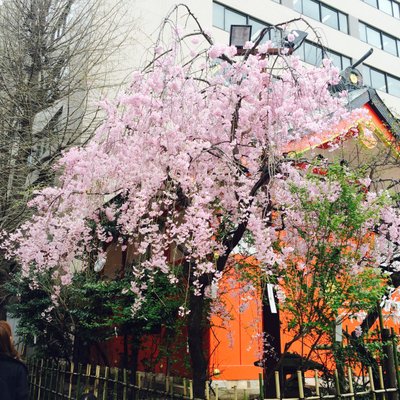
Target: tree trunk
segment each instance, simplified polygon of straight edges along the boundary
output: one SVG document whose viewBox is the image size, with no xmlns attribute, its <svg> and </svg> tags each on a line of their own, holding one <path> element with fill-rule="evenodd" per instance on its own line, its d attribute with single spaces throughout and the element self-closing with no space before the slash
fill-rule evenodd
<svg viewBox="0 0 400 400">
<path fill-rule="evenodd" d="M 192 368 L 193 380 L 193 394 L 195 398 L 204 399 L 205 397 L 205 387 L 208 376 L 208 363 L 205 355 L 204 342 L 205 329 L 208 327 L 208 321 L 205 317 L 205 301 L 204 294 L 197 296 L 190 292 L 190 312 L 188 322 L 188 338 L 189 350 Z"/>
<path fill-rule="evenodd" d="M 268 301 L 268 297 L 264 291 L 263 296 L 263 331 L 266 336 L 264 363 L 264 396 L 267 398 L 276 397 L 276 391 L 275 387 L 274 374 L 281 356 L 281 347 L 280 324 L 279 310 L 275 313 L 271 313 L 271 307 Z"/>
</svg>

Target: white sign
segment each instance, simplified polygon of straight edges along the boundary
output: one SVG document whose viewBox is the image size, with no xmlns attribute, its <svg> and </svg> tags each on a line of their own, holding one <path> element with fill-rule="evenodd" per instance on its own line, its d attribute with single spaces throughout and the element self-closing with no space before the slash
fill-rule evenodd
<svg viewBox="0 0 400 400">
<path fill-rule="evenodd" d="M 277 312 L 274 296 L 273 289 L 273 285 L 268 283 L 267 286 L 268 302 L 269 300 L 270 309 L 272 314 L 276 314 Z"/>
</svg>

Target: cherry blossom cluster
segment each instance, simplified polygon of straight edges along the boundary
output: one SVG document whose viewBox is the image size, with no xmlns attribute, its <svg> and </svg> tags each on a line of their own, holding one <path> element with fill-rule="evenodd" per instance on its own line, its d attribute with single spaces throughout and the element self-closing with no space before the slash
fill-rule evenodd
<svg viewBox="0 0 400 400">
<path fill-rule="evenodd" d="M 227 244 L 235 229 L 241 224 L 252 238 L 258 259 L 264 272 L 268 274 L 271 266 L 279 260 L 271 245 L 275 232 L 267 223 L 265 211 L 270 200 L 269 187 L 279 169 L 285 147 L 303 139 L 318 140 L 319 132 L 345 133 L 349 127 L 356 126 L 365 115 L 360 110 L 347 112 L 345 95 L 332 96 L 328 88 L 339 81 L 338 70 L 325 59 L 321 67 L 305 68 L 296 56 L 267 56 L 267 47 L 259 54 L 234 58 L 235 48 L 214 44 L 204 57 L 188 64 L 179 63 L 179 48 L 158 49 L 153 65 L 144 71 L 133 72 L 130 87 L 114 101 L 106 101 L 102 104 L 107 116 L 95 136 L 86 146 L 73 148 L 63 155 L 57 166 L 58 184 L 40 191 L 30 205 L 37 210 L 32 218 L 2 242 L 11 257 L 17 258 L 26 277 L 50 271 L 59 285 L 70 284 L 72 272 L 71 264 L 78 259 L 82 267 L 93 267 L 93 257 L 99 261 L 96 268 L 106 260 L 105 244 L 117 241 L 125 250 L 128 245 L 135 248 L 137 262 L 134 271 L 138 278 L 130 288 L 139 296 L 144 287 L 141 277 L 154 271 L 160 271 L 168 275 L 172 285 L 178 281 L 174 266 L 178 262 L 188 264 L 188 281 L 199 294 L 205 289 L 200 277 L 207 275 L 217 281 L 223 272 L 216 267 L 217 259 L 231 251 Z M 282 188 L 277 198 L 281 202 L 290 202 L 290 193 Z M 114 224 L 119 233 L 118 239 L 107 229 L 104 221 Z M 202 72 L 194 74 L 194 63 Z M 117 197 L 124 200 L 120 203 L 112 201 Z"/>
</svg>

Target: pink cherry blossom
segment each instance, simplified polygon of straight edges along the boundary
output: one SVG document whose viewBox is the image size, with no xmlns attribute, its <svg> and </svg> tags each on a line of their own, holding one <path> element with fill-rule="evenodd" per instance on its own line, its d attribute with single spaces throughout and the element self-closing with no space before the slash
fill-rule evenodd
<svg viewBox="0 0 400 400">
<path fill-rule="evenodd" d="M 131 267 L 139 282 L 132 282 L 131 291 L 138 296 L 131 309 L 136 312 L 142 304 L 140 279 L 147 273 L 163 272 L 174 285 L 179 279 L 173 266 L 178 262 L 190 265 L 190 282 L 198 295 L 205 292 L 204 276 L 210 277 L 206 284 L 217 284 L 231 252 L 239 241 L 233 232 L 251 239 L 251 248 L 259 261 L 262 273 L 272 274 L 272 266 L 279 262 L 284 266 L 286 254 L 278 254 L 271 247 L 277 236 L 265 213 L 271 200 L 272 183 L 281 180 L 274 173 L 285 170 L 282 164 L 283 154 L 290 145 L 318 137 L 320 132 L 343 133 L 340 123 L 354 128 L 366 114 L 358 110 L 347 111 L 345 96 L 332 96 L 328 87 L 339 81 L 338 71 L 326 62 L 322 68 L 304 67 L 296 57 L 287 56 L 268 59 L 261 54 L 232 59 L 237 49 L 217 43 L 199 52 L 192 63 L 182 62 L 178 44 L 182 42 L 180 36 L 172 47 L 155 49 L 154 63 L 144 71 L 136 71 L 127 90 L 114 101 L 102 101 L 106 118 L 92 140 L 84 147 L 70 149 L 59 161 L 56 172 L 59 176 L 59 185 L 41 190 L 30 204 L 36 211 L 33 218 L 2 241 L 10 257 L 17 257 L 25 277 L 56 270 L 68 271 L 73 260 L 80 260 L 83 268 L 91 266 L 89 254 L 98 254 L 98 260 L 106 259 L 103 246 L 116 240 L 102 223 L 103 215 L 118 228 L 118 232 L 134 250 L 137 263 Z M 273 196 L 278 202 L 290 204 L 290 192 L 282 185 L 275 185 Z M 61 274 L 62 285 L 71 282 L 68 274 Z M 318 187 L 309 187 L 313 197 L 318 197 Z M 304 245 L 298 237 L 293 243 L 301 249 Z M 394 228 L 387 227 L 392 237 L 398 235 Z M 324 194 L 335 188 L 323 186 Z M 122 205 L 112 200 L 117 198 L 123 199 Z M 299 216 L 292 214 L 293 220 L 299 222 Z M 259 50 L 265 52 L 270 42 Z M 293 172 L 293 179 L 302 180 Z"/>
</svg>

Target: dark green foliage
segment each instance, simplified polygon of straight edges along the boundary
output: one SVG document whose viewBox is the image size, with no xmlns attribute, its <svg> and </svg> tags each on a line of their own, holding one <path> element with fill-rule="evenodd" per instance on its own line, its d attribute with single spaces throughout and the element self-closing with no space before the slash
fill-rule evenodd
<svg viewBox="0 0 400 400">
<path fill-rule="evenodd" d="M 24 338 L 27 344 L 34 345 L 37 352 L 42 355 L 55 358 L 62 357 L 69 358 L 73 356 L 73 350 L 75 342 L 75 353 L 83 348 L 87 349 L 92 345 L 98 344 L 112 337 L 116 334 L 120 336 L 129 336 L 137 345 L 144 334 L 158 331 L 161 324 L 174 332 L 177 319 L 177 311 L 182 301 L 179 287 L 169 284 L 168 279 L 164 274 L 157 274 L 153 282 L 148 283 L 145 302 L 140 311 L 133 318 L 131 308 L 136 296 L 129 288 L 133 278 L 131 274 L 126 274 L 113 280 L 104 280 L 97 274 L 91 271 L 83 271 L 75 274 L 70 285 L 62 287 L 59 297 L 54 305 L 50 295 L 49 278 L 47 282 L 46 276 L 42 275 L 36 288 L 31 289 L 29 280 L 16 275 L 6 288 L 17 300 L 9 308 L 9 312 L 20 320 L 18 328 L 18 335 Z M 74 354 L 80 361 L 85 362 L 85 354 Z"/>
</svg>

